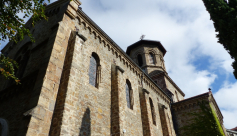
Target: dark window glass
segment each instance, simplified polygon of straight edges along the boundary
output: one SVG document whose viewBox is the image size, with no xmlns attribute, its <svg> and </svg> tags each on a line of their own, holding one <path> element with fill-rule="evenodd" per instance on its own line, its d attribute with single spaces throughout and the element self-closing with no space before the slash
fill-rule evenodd
<svg viewBox="0 0 237 136">
<path fill-rule="evenodd" d="M 94 86 L 96 87 L 96 83 L 97 69 L 97 65 L 98 65 L 96 60 L 94 56 L 91 56 L 90 60 L 89 73 L 89 83 Z"/>
<path fill-rule="evenodd" d="M 27 65 L 29 60 L 30 55 L 29 51 L 25 53 L 22 60 L 21 60 L 19 68 L 19 78 L 21 79 L 23 76 Z"/>
<path fill-rule="evenodd" d="M 141 67 L 143 64 L 142 57 L 140 53 L 137 57 L 138 61 L 138 65 Z"/>
<path fill-rule="evenodd" d="M 127 107 L 130 108 L 131 108 L 131 104 L 130 95 L 130 88 L 127 82 L 126 84 L 126 93 Z"/>
<path fill-rule="evenodd" d="M 156 126 L 156 122 L 155 111 L 154 106 L 152 101 L 150 97 L 149 99 L 151 110 L 152 118 L 154 126 L 155 124 Z"/>
<path fill-rule="evenodd" d="M 154 57 L 155 56 L 151 53 L 149 53 L 149 63 L 151 64 L 155 64 Z"/>
</svg>

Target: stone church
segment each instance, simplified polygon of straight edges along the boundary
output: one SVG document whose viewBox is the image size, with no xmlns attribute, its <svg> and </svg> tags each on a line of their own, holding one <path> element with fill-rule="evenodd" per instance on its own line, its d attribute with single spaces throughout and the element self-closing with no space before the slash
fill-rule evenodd
<svg viewBox="0 0 237 136">
<path fill-rule="evenodd" d="M 0 77 L 0 136 L 66 136 L 174 136 L 181 135 L 180 128 L 188 123 L 189 118 L 184 115 L 187 113 L 200 111 L 198 104 L 202 101 L 207 101 L 214 110 L 223 129 L 225 131 L 223 124 L 223 117 L 210 91 L 206 93 L 190 98 L 184 99 L 185 94 L 183 92 L 168 75 L 165 65 L 164 58 L 167 51 L 160 41 L 144 40 L 140 40 L 129 46 L 125 52 L 95 23 L 84 13 L 80 7 L 81 3 L 79 0 L 59 0 L 49 5 L 46 5 L 46 14 L 49 18 L 48 21 L 44 20 L 39 21 L 35 27 L 31 27 L 31 19 L 26 23 L 26 27 L 29 28 L 36 40 L 33 44 L 28 37 L 18 43 L 9 42 L 2 51 L 3 54 L 15 60 L 19 63 L 19 69 L 16 70 L 16 74 L 21 80 L 21 84 L 17 85 L 12 81 Z"/>
</svg>

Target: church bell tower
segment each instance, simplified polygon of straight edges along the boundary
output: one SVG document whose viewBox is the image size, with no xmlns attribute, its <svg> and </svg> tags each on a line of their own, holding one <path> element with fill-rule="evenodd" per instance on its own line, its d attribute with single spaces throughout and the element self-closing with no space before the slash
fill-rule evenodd
<svg viewBox="0 0 237 136">
<path fill-rule="evenodd" d="M 128 47 L 126 53 L 132 58 L 134 62 L 136 62 L 139 67 L 146 73 L 149 75 L 157 73 L 164 72 L 166 73 L 166 70 L 164 60 L 163 58 L 166 53 L 166 50 L 159 41 L 143 40 L 141 40 L 137 42 Z"/>
<path fill-rule="evenodd" d="M 184 95 L 185 95 L 181 90 L 168 75 L 166 71 L 164 59 L 163 59 L 167 51 L 159 41 L 145 40 L 141 40 L 129 46 L 128 47 L 126 52 L 135 63 L 147 74 L 148 74 L 151 79 L 164 91 L 172 98 L 173 102 L 177 102 L 184 99 Z"/>
</svg>

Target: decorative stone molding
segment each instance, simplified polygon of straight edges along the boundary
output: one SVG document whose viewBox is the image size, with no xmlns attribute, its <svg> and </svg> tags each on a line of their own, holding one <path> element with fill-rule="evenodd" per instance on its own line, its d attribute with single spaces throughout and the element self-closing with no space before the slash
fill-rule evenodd
<svg viewBox="0 0 237 136">
<path fill-rule="evenodd" d="M 120 66 L 116 66 L 116 69 L 120 71 L 122 73 L 124 73 L 124 71 Z"/>
</svg>

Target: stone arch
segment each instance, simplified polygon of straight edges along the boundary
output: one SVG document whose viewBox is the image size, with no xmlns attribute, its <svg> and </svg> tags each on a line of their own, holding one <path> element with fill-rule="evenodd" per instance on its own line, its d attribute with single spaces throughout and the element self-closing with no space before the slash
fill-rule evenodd
<svg viewBox="0 0 237 136">
<path fill-rule="evenodd" d="M 118 52 L 115 51 L 116 58 L 118 58 Z"/>
<path fill-rule="evenodd" d="M 108 51 L 110 51 L 110 47 L 108 43 L 107 45 L 108 49 Z"/>
<path fill-rule="evenodd" d="M 82 22 L 80 18 L 78 16 L 75 18 L 77 18 L 79 25 L 81 25 L 81 21 Z"/>
<path fill-rule="evenodd" d="M 125 64 L 125 59 L 123 57 L 122 60 L 123 64 Z"/>
<path fill-rule="evenodd" d="M 99 35 L 98 37 L 100 44 L 102 41 L 101 37 Z"/>
<path fill-rule="evenodd" d="M 112 53 L 114 56 L 114 50 L 115 49 L 111 48 Z"/>
<path fill-rule="evenodd" d="M 104 47 L 106 47 L 106 43 L 104 39 L 103 38 L 102 42 L 104 45 Z"/>
<path fill-rule="evenodd" d="M 92 34 L 92 30 L 91 27 L 88 26 L 89 33 Z"/>
<path fill-rule="evenodd" d="M 1 128 L 0 126 L 1 131 L 0 129 L 0 135 L 3 136 L 7 136 L 8 134 L 8 124 L 6 120 L 2 118 L 0 118 L 0 124 Z"/>
<path fill-rule="evenodd" d="M 87 26 L 85 22 L 82 22 L 82 26 L 83 24 L 85 31 L 87 27 Z"/>
<path fill-rule="evenodd" d="M 122 58 L 121 55 L 119 55 L 119 59 L 121 62 Z"/>
<path fill-rule="evenodd" d="M 97 35 L 95 31 L 93 31 L 92 34 L 93 34 L 95 39 L 97 39 Z"/>
<path fill-rule="evenodd" d="M 127 68 L 128 68 L 128 62 L 125 63 Z"/>
</svg>

